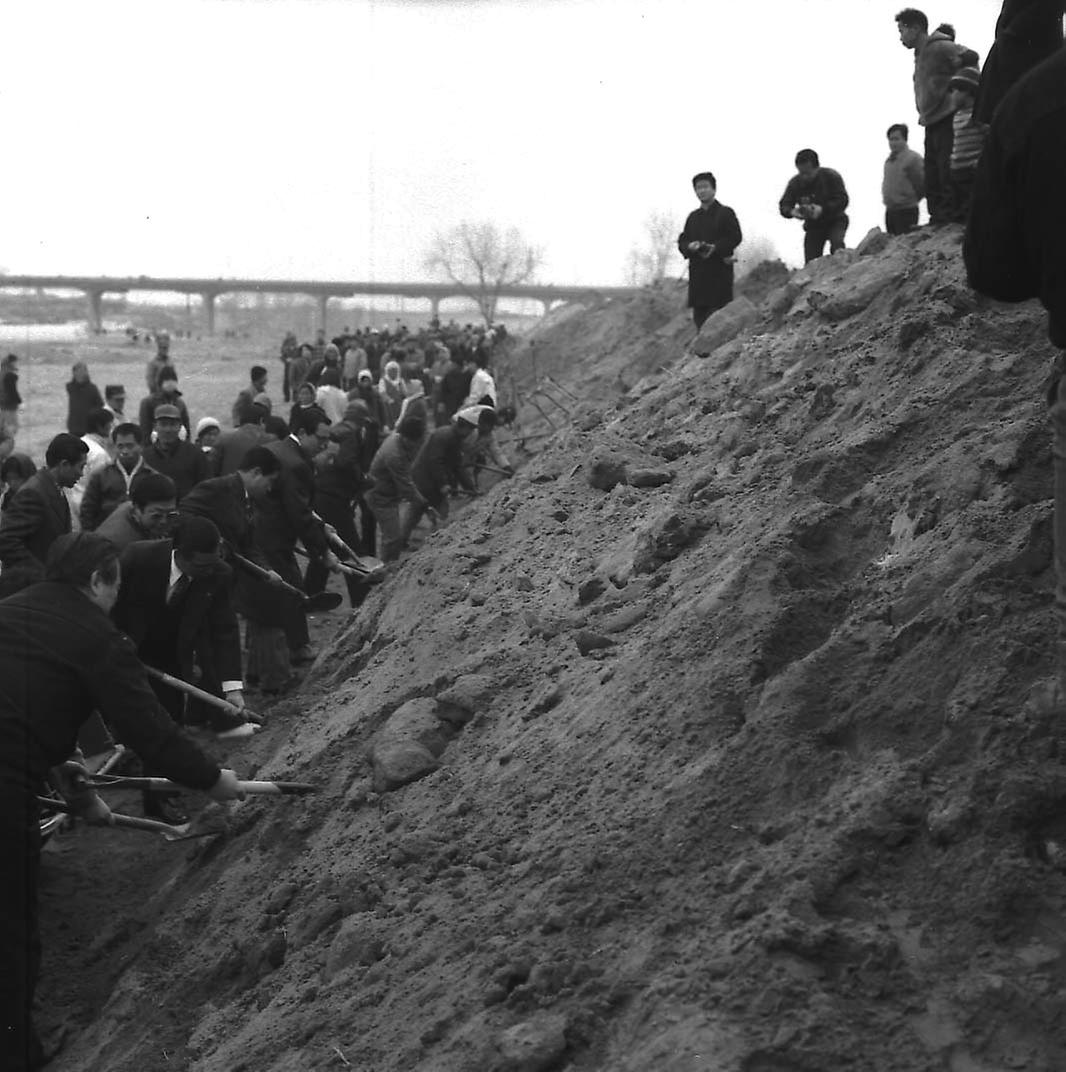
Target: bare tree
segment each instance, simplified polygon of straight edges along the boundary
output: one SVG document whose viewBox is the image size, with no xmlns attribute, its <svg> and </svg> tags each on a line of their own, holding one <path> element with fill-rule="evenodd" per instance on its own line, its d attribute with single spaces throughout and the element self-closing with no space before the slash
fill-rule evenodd
<svg viewBox="0 0 1066 1072">
<path fill-rule="evenodd" d="M 629 285 L 640 286 L 655 283 L 664 279 L 671 260 L 676 251 L 678 229 L 672 216 L 665 212 L 656 212 L 649 215 L 643 223 L 643 238 L 641 244 L 632 246 L 627 258 L 626 275 Z"/>
<path fill-rule="evenodd" d="M 474 300 L 487 324 L 493 323 L 501 290 L 509 286 L 531 282 L 543 259 L 541 250 L 529 244 L 514 226 L 503 231 L 490 221 L 475 222 L 465 221 L 447 233 L 436 235 L 425 260 L 426 269 L 457 285 L 463 294 Z"/>
</svg>

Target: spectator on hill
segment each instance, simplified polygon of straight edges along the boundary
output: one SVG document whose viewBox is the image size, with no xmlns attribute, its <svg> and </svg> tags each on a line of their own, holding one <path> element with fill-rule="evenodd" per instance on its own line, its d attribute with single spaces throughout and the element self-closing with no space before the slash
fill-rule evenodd
<svg viewBox="0 0 1066 1072">
<path fill-rule="evenodd" d="M 265 393 L 268 380 L 268 370 L 262 366 L 256 365 L 251 367 L 250 374 L 250 384 L 239 392 L 236 400 L 233 405 L 231 413 L 232 425 L 235 428 L 239 426 L 242 409 L 245 403 L 255 401 L 257 395 Z"/>
<path fill-rule="evenodd" d="M 144 461 L 150 468 L 171 478 L 176 485 L 178 501 L 198 483 L 211 475 L 211 467 L 207 457 L 195 444 L 181 439 L 182 415 L 178 407 L 170 403 L 160 403 L 154 411 L 155 440 L 146 444 L 143 453 Z"/>
<path fill-rule="evenodd" d="M 14 452 L 0 460 L 0 487 L 2 487 L 2 496 L 0 496 L 0 511 L 4 511 L 15 494 L 24 483 L 37 472 L 37 466 L 29 456 L 20 452 Z"/>
<path fill-rule="evenodd" d="M 115 459 L 92 473 L 87 482 L 80 506 L 79 517 L 82 531 L 93 531 L 123 503 L 129 499 L 132 487 L 144 475 L 153 471 L 144 464 L 142 453 L 142 439 L 138 425 L 126 422 L 114 428 L 111 434 Z"/>
<path fill-rule="evenodd" d="M 810 148 L 799 151 L 795 158 L 797 173 L 788 183 L 779 205 L 780 214 L 784 217 L 804 220 L 804 253 L 806 264 L 823 255 L 825 246 L 828 241 L 831 254 L 843 248 L 849 221 L 845 211 L 850 201 L 841 175 L 833 169 L 821 166 L 818 154 Z"/>
<path fill-rule="evenodd" d="M 139 421 L 143 440 L 146 445 L 150 442 L 155 425 L 155 411 L 161 405 L 168 405 L 178 409 L 180 425 L 184 428 L 186 436 L 191 432 L 190 419 L 187 406 L 178 387 L 177 373 L 169 366 L 160 371 L 157 391 L 141 401 L 139 409 Z"/>
<path fill-rule="evenodd" d="M 925 129 L 925 187 L 930 223 L 936 225 L 952 222 L 953 212 L 950 168 L 953 134 L 949 81 L 962 66 L 977 66 L 977 53 L 958 44 L 950 37 L 938 30 L 930 34 L 927 16 L 919 10 L 907 7 L 895 16 L 901 45 L 914 52 L 914 89 L 919 122 Z"/>
<path fill-rule="evenodd" d="M 19 425 L 19 411 L 22 401 L 18 388 L 18 356 L 9 352 L 0 362 L 0 444 L 8 444 L 7 452 L 13 449 Z"/>
<path fill-rule="evenodd" d="M 1000 301 L 1016 302 L 1038 298 L 1048 313 L 1049 339 L 1061 351 L 1066 349 L 1066 265 L 1062 245 L 1066 229 L 1066 137 L 1066 50 L 1062 49 L 1020 79 L 1003 97 L 995 113 L 975 180 L 972 210 L 963 249 L 970 282 L 976 290 Z M 1058 622 L 1057 673 L 1060 705 L 1066 701 L 1066 381 L 1063 354 L 1057 356 L 1049 397 L 1053 430 L 1054 508 L 1053 539 L 1057 584 L 1055 605 Z"/>
<path fill-rule="evenodd" d="M 734 211 L 717 201 L 717 180 L 710 171 L 699 173 L 692 178 L 692 185 L 700 205 L 687 218 L 678 240 L 679 251 L 689 264 L 688 304 L 691 309 L 697 332 L 710 315 L 733 300 L 734 252 L 742 240 L 741 228 Z M 474 399 L 468 404 L 476 404 L 481 399 Z"/>
<path fill-rule="evenodd" d="M 89 448 L 82 440 L 67 433 L 59 433 L 48 445 L 45 458 L 45 468 L 38 471 L 22 485 L 7 505 L 0 522 L 0 562 L 5 570 L 15 566 L 33 566 L 38 572 L 42 570 L 49 548 L 58 536 L 71 532 L 71 512 L 65 490 L 74 487 L 81 475 Z"/>
<path fill-rule="evenodd" d="M 987 131 L 987 126 L 974 120 L 973 109 L 980 76 L 976 68 L 965 67 L 961 69 L 950 81 L 951 100 L 954 111 L 953 120 L 953 144 L 950 165 L 952 191 L 953 217 L 956 222 L 965 222 L 968 215 L 977 168 Z"/>
<path fill-rule="evenodd" d="M 885 207 L 885 230 L 890 235 L 901 235 L 907 233 L 917 226 L 919 217 L 919 203 L 924 196 L 924 162 L 922 156 L 907 146 L 908 128 L 905 124 L 894 124 L 888 128 L 887 135 L 890 152 L 885 162 L 882 194 Z"/>
<path fill-rule="evenodd" d="M 470 390 L 470 386 L 473 376 L 473 369 L 465 369 L 462 358 L 457 350 L 449 355 L 449 364 L 442 377 L 439 392 L 439 403 L 436 423 L 440 426 L 448 423 L 461 408 Z"/>
<path fill-rule="evenodd" d="M 79 437 L 86 433 L 88 414 L 93 410 L 102 408 L 104 403 L 97 386 L 91 381 L 87 364 L 83 361 L 78 361 L 72 367 L 72 377 L 66 386 L 68 397 L 68 406 L 67 429 L 70 434 Z"/>
</svg>

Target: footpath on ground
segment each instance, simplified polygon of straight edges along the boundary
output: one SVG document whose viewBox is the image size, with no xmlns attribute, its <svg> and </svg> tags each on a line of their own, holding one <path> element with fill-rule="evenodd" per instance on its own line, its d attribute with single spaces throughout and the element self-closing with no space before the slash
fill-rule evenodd
<svg viewBox="0 0 1066 1072">
<path fill-rule="evenodd" d="M 758 301 L 740 300 L 710 319 L 697 339 L 672 290 L 556 317 L 534 336 L 537 374 L 515 370 L 523 431 L 552 431 L 530 398 L 549 375 L 580 401 L 549 409 L 558 428 L 519 470 L 430 537 L 339 631 L 300 693 L 272 709 L 266 731 L 230 760 L 245 773 L 321 783 L 315 798 L 238 804 L 226 836 L 177 848 L 161 841 L 136 851 L 156 862 L 135 873 L 108 873 L 120 834 L 80 831 L 79 864 L 128 890 L 142 877 L 138 907 L 71 951 L 46 904 L 46 1019 L 62 1020 L 63 985 L 95 967 L 100 984 L 55 1065 L 56 1072 L 261 1072 L 353 1068 L 366 1072 L 838 1072 L 1061 1072 L 1066 1062 L 1066 766 L 1041 694 L 1054 652 L 1050 437 L 1042 395 L 1050 351 L 1040 310 L 983 302 L 966 285 L 957 229 L 886 239 L 810 264 Z M 60 881 L 67 850 L 46 858 L 46 884 Z"/>
</svg>

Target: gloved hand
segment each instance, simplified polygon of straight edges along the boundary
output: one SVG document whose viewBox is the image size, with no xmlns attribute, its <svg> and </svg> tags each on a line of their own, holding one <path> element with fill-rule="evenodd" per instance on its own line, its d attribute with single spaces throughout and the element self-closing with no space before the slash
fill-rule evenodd
<svg viewBox="0 0 1066 1072">
<path fill-rule="evenodd" d="M 236 773 L 230 769 L 221 769 L 217 781 L 208 791 L 208 796 L 217 801 L 243 800 L 246 794 L 241 790 Z"/>
<path fill-rule="evenodd" d="M 51 781 L 75 815 L 94 825 L 110 825 L 113 821 L 110 808 L 90 784 L 90 773 L 78 760 L 70 760 L 52 769 Z"/>
</svg>

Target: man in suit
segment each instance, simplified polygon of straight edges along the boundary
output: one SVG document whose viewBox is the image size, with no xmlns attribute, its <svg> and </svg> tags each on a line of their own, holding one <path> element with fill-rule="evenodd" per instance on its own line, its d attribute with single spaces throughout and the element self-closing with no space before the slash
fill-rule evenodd
<svg viewBox="0 0 1066 1072">
<path fill-rule="evenodd" d="M 114 611 L 115 621 L 129 634 L 143 662 L 224 698 L 238 708 L 244 707 L 239 628 L 231 597 L 231 570 L 221 561 L 219 529 L 208 519 L 186 515 L 175 526 L 172 539 L 131 543 L 122 553 L 124 584 Z M 251 736 L 254 724 L 197 700 L 189 700 L 184 718 L 185 694 L 161 683 L 152 685 L 161 701 L 176 721 L 207 725 L 220 740 Z"/>
<path fill-rule="evenodd" d="M 0 519 L 0 561 L 4 568 L 36 565 L 41 571 L 49 549 L 57 537 L 72 531 L 70 506 L 63 489 L 71 488 L 78 482 L 84 469 L 89 447 L 79 438 L 66 432 L 53 437 L 46 450 L 46 467 L 27 480 L 19 489 Z"/>
<path fill-rule="evenodd" d="M 46 558 L 45 579 L 0 603 L 0 827 L 0 1051 L 0 1067 L 7 1072 L 27 1072 L 43 1067 L 47 1060 L 32 1023 L 31 1010 L 40 964 L 37 894 L 40 845 L 36 797 L 49 774 L 75 752 L 78 732 L 93 710 L 99 709 L 125 742 L 160 773 L 223 802 L 241 795 L 234 771 L 221 769 L 181 732 L 156 700 L 133 646 L 107 616 L 118 596 L 121 574 L 115 549 L 96 533 L 59 535 Z M 75 811 L 91 822 L 106 823 L 111 818 L 106 803 L 59 772 L 52 778 Z"/>
<path fill-rule="evenodd" d="M 302 542 L 309 556 L 319 559 L 327 570 L 336 571 L 340 563 L 329 547 L 324 525 L 313 509 L 315 489 L 314 458 L 329 444 L 329 420 L 318 407 L 310 407 L 298 413 L 292 434 L 266 446 L 279 459 L 280 467 L 274 492 L 262 500 L 256 523 L 256 539 L 274 570 L 286 581 L 296 587 L 302 587 L 302 577 L 294 552 L 297 541 Z M 298 664 L 314 660 L 304 608 L 293 603 L 287 607 L 285 630 L 293 663 Z"/>
</svg>

